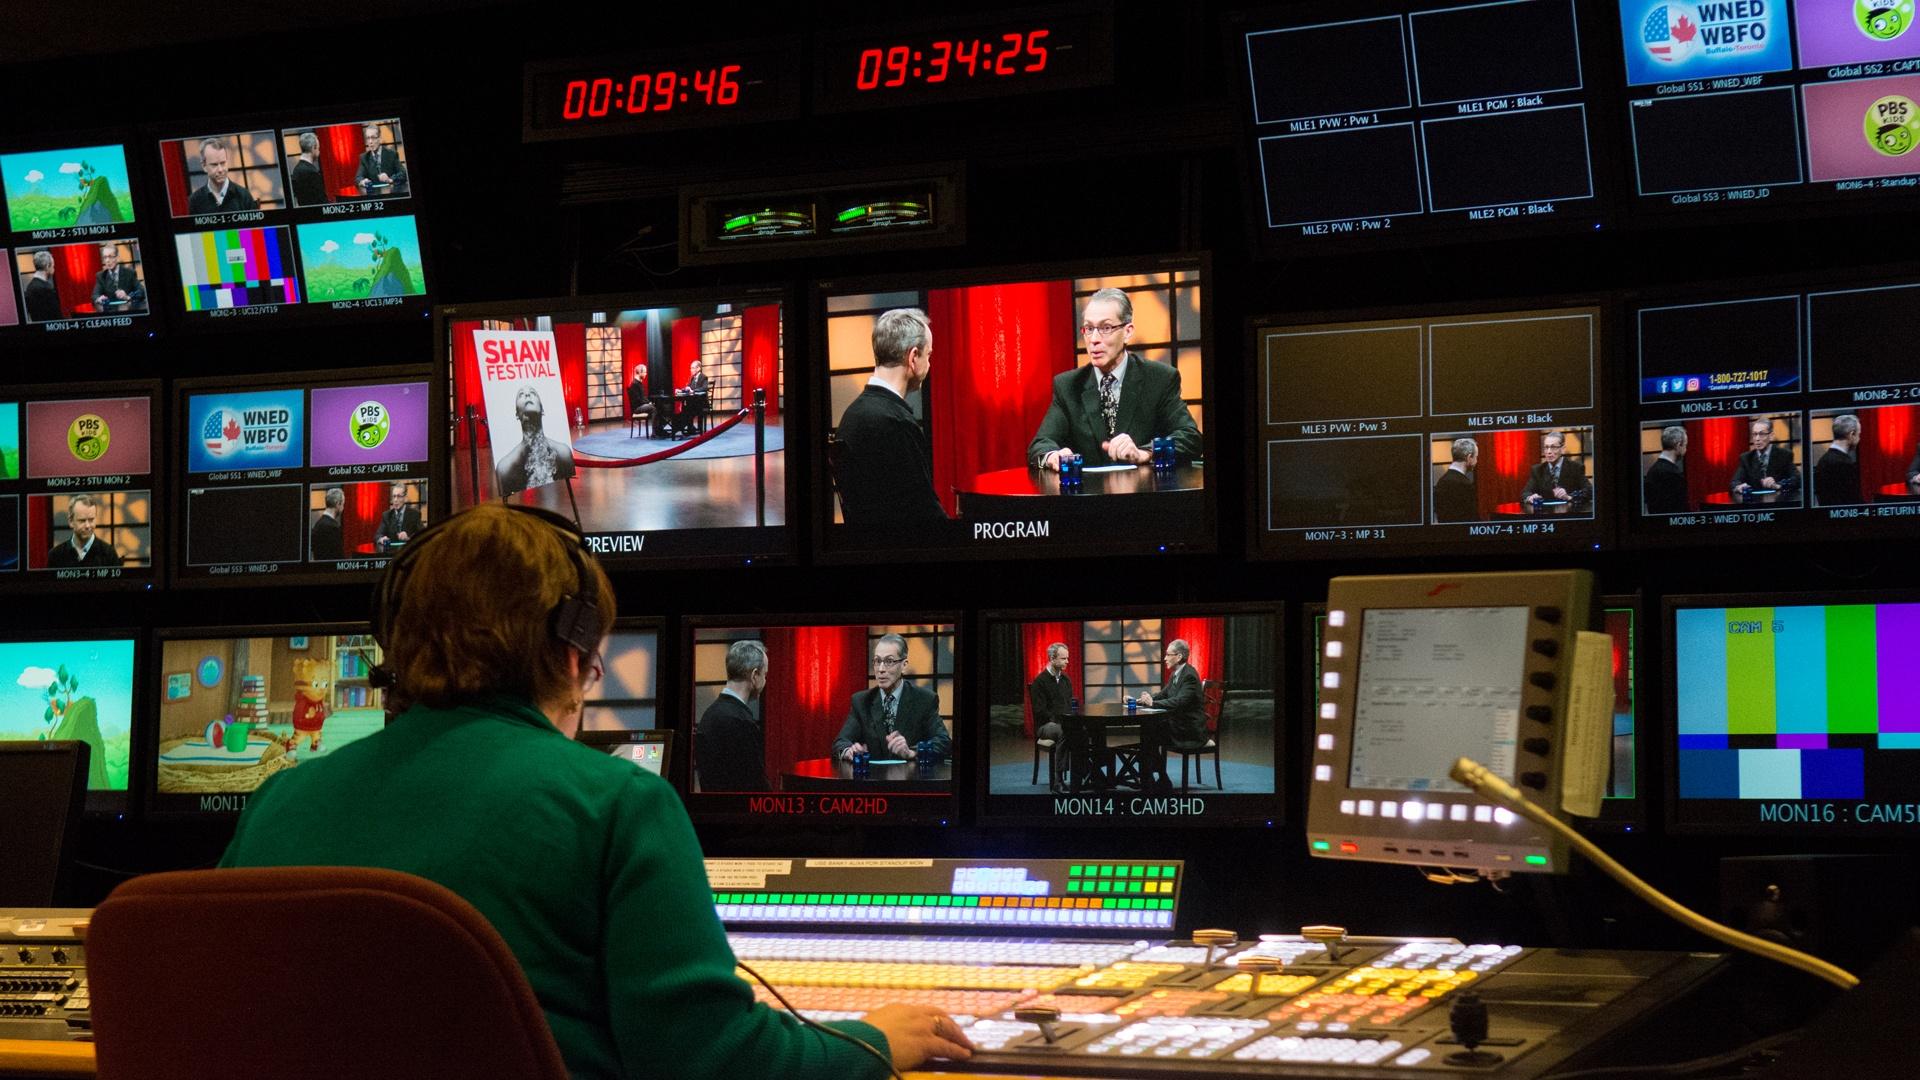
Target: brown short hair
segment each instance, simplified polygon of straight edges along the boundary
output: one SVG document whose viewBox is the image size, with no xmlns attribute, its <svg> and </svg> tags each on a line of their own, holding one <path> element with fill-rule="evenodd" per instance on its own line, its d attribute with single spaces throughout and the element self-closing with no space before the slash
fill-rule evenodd
<svg viewBox="0 0 1920 1080">
<path fill-rule="evenodd" d="M 439 708 L 504 694 L 541 704 L 568 696 L 576 685 L 568 670 L 569 646 L 553 637 L 550 615 L 563 599 L 583 591 L 600 611 L 596 639 L 605 637 L 615 617 L 615 595 L 605 574 L 593 557 L 582 551 L 578 558 L 586 569 L 584 588 L 568 547 L 573 539 L 534 516 L 489 503 L 461 512 L 434 529 L 409 560 L 385 644 L 387 664 L 397 678 L 393 704 L 397 711 L 415 703 Z"/>
</svg>

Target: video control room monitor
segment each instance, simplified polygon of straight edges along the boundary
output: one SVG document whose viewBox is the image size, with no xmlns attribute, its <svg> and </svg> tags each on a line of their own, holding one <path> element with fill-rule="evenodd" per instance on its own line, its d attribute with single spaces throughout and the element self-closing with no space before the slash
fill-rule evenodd
<svg viewBox="0 0 1920 1080">
<path fill-rule="evenodd" d="M 0 388 L 0 591 L 71 591 L 150 588 L 159 578 L 157 508 L 163 505 L 157 462 L 163 459 L 155 381 Z"/>
<path fill-rule="evenodd" d="M 0 741 L 73 740 L 89 747 L 86 806 L 90 811 L 119 813 L 127 810 L 133 765 L 139 648 L 136 635 L 128 631 L 70 632 L 44 631 L 26 638 L 13 631 L 0 641 Z"/>
<path fill-rule="evenodd" d="M 142 241 L 151 232 L 124 142 L 116 135 L 88 135 L 65 138 L 18 138 L 0 135 L 0 199 L 6 212 L 0 245 L 8 266 L 7 280 L 0 283 L 0 341 L 150 336 L 155 322 L 149 288 L 151 250 Z"/>
</svg>

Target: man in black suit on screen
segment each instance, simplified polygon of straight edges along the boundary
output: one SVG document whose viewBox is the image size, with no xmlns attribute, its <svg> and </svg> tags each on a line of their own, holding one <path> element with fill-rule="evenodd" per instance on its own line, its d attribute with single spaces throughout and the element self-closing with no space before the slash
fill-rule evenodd
<svg viewBox="0 0 1920 1080">
<path fill-rule="evenodd" d="M 737 791 L 760 792 L 773 790 L 765 771 L 763 729 L 750 704 L 764 693 L 769 662 L 765 648 L 759 641 L 741 640 L 730 645 L 725 659 L 727 682 L 715 701 L 704 711 L 696 726 L 694 743 L 695 771 L 701 792 Z"/>
<path fill-rule="evenodd" d="M 49 552 L 47 564 L 50 569 L 120 567 L 124 564 L 113 544 L 95 532 L 99 512 L 100 500 L 92 494 L 75 495 L 68 503 L 67 515 L 70 537 L 56 544 Z"/>
<path fill-rule="evenodd" d="M 1054 750 L 1050 757 L 1050 772 L 1057 772 L 1060 760 L 1061 740 L 1064 734 L 1064 727 L 1060 718 L 1070 710 L 1073 697 L 1073 685 L 1066 672 L 1070 652 L 1064 643 L 1056 642 L 1048 646 L 1047 663 L 1029 685 L 1029 697 L 1036 740 L 1052 740 Z"/>
<path fill-rule="evenodd" d="M 419 508 L 408 504 L 407 490 L 404 484 L 394 484 L 391 488 L 389 509 L 383 513 L 374 543 L 384 552 L 397 545 L 403 545 L 422 530 L 422 521 Z"/>
<path fill-rule="evenodd" d="M 94 308 L 97 313 L 140 313 L 145 311 L 147 296 L 134 267 L 120 263 L 120 252 L 118 243 L 108 243 L 100 248 L 102 268 L 96 277 L 94 288 Z"/>
<path fill-rule="evenodd" d="M 853 695 L 850 710 L 842 729 L 832 747 L 832 757 L 850 760 L 855 752 L 864 751 L 877 758 L 917 759 L 919 742 L 932 742 L 931 750 L 943 759 L 950 755 L 951 737 L 939 713 L 938 695 L 907 682 L 906 642 L 900 635 L 888 633 L 875 643 L 872 656 L 875 687 Z"/>
<path fill-rule="evenodd" d="M 1671 425 L 1662 429 L 1660 438 L 1662 450 L 1643 475 L 1643 492 L 1646 514 L 1672 514 L 1687 513 L 1691 509 L 1684 460 L 1689 445 L 1686 430 L 1682 425 Z"/>
<path fill-rule="evenodd" d="M 363 127 L 363 150 L 356 173 L 356 182 L 362 193 L 374 197 L 387 194 L 404 195 L 408 193 L 408 176 L 395 148 L 382 145 L 381 129 L 378 125 L 370 124 Z"/>
<path fill-rule="evenodd" d="M 1473 474 L 1477 465 L 1478 449 L 1476 440 L 1469 438 L 1458 438 L 1451 445 L 1451 462 L 1434 486 L 1433 493 L 1434 520 L 1440 523 L 1478 521 L 1480 517 L 1476 483 Z"/>
<path fill-rule="evenodd" d="M 1168 713 L 1161 721 L 1143 720 L 1141 728 L 1143 755 L 1143 786 L 1150 791 L 1171 788 L 1165 769 L 1165 747 L 1168 741 L 1183 745 L 1196 746 L 1204 744 L 1207 740 L 1205 701 L 1200 677 L 1190 663 L 1190 644 L 1182 638 L 1167 643 L 1163 656 L 1167 683 L 1157 692 L 1142 692 L 1137 701 L 1142 708 L 1158 707 Z"/>
<path fill-rule="evenodd" d="M 1557 431 L 1548 431 L 1542 437 L 1542 461 L 1532 467 L 1527 484 L 1522 495 L 1522 500 L 1536 505 L 1544 501 L 1571 501 L 1587 497 L 1590 492 L 1587 477 L 1583 466 L 1564 458 L 1565 435 Z"/>
<path fill-rule="evenodd" d="M 1860 435 L 1860 421 L 1855 414 L 1842 414 L 1832 419 L 1832 441 L 1815 466 L 1814 483 L 1816 504 L 1822 506 L 1854 505 L 1863 502 L 1860 484 L 1860 468 L 1857 455 Z"/>
<path fill-rule="evenodd" d="M 915 526 L 944 525 L 949 520 L 934 490 L 931 451 L 927 435 L 906 401 L 907 394 L 922 387 L 929 373 L 933 339 L 925 314 L 918 309 L 895 309 L 877 318 L 872 336 L 875 370 L 865 387 L 844 412 L 834 433 L 833 472 L 846 525 Z"/>
<path fill-rule="evenodd" d="M 1738 466 L 1730 481 L 1730 490 L 1737 495 L 1745 495 L 1751 492 L 1777 492 L 1784 498 L 1797 498 L 1801 482 L 1801 478 L 1790 447 L 1773 444 L 1773 422 L 1767 418 L 1754 418 L 1749 424 L 1750 450 L 1741 455 Z"/>
<path fill-rule="evenodd" d="M 193 215 L 206 215 L 258 210 L 256 202 L 243 185 L 232 181 L 229 174 L 232 152 L 223 139 L 209 138 L 201 141 L 200 156 L 205 184 L 191 193 L 188 202 L 188 212 Z"/>
<path fill-rule="evenodd" d="M 1132 302 L 1122 289 L 1104 288 L 1094 292 L 1082 309 L 1081 332 L 1087 346 L 1089 363 L 1054 377 L 1050 405 L 1027 449 L 1028 465 L 1058 472 L 1060 459 L 1077 452 L 1088 466 L 1149 463 L 1154 437 L 1173 436 L 1177 459 L 1187 462 L 1203 454 L 1202 438 L 1182 397 L 1178 369 L 1134 355 L 1127 348 L 1134 334 Z"/>
</svg>

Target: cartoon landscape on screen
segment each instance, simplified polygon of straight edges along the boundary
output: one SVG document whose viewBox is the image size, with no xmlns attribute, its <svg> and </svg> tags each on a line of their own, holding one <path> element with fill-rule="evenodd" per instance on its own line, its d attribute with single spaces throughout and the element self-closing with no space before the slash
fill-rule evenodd
<svg viewBox="0 0 1920 1080">
<path fill-rule="evenodd" d="M 90 747 L 88 789 L 125 791 L 128 783 L 133 683 L 133 642 L 122 640 L 92 640 L 88 641 L 0 643 L 0 740 L 80 740 Z"/>
<path fill-rule="evenodd" d="M 3 181 L 11 228 L 17 232 L 132 222 L 134 215 L 123 148 L 115 146 L 95 147 L 0 156 L 0 181 Z"/>
</svg>

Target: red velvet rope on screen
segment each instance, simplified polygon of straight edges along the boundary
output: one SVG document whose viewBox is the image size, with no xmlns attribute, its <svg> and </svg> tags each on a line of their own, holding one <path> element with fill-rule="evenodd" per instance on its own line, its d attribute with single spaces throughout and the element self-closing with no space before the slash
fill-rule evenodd
<svg viewBox="0 0 1920 1080">
<path fill-rule="evenodd" d="M 742 408 L 736 413 L 710 428 L 710 430 L 696 437 L 661 451 L 635 458 L 616 460 L 597 459 L 586 457 L 576 450 L 574 456 L 576 465 L 581 468 L 629 468 L 671 458 L 712 439 L 741 421 L 751 413 L 751 408 Z"/>
</svg>

